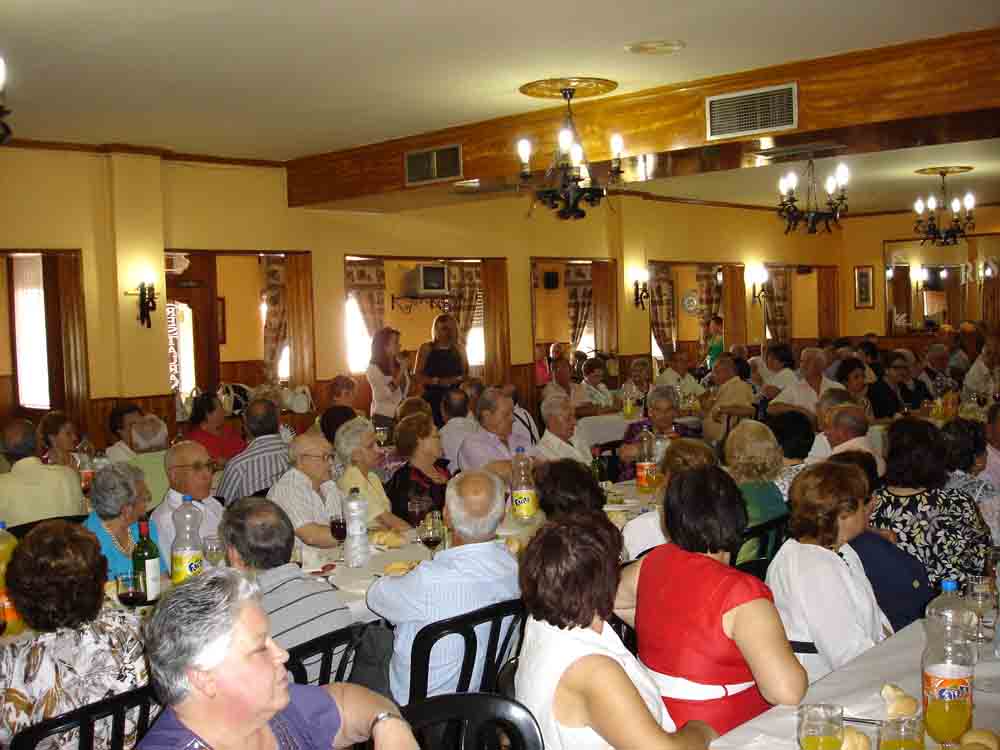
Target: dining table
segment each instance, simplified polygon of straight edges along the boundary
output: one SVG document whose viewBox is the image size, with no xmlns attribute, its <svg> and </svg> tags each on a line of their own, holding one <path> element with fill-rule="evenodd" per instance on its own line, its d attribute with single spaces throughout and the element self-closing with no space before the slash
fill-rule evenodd
<svg viewBox="0 0 1000 750">
<path fill-rule="evenodd" d="M 642 411 L 637 409 L 634 414 L 627 417 L 622 412 L 584 417 L 577 420 L 576 429 L 576 435 L 586 446 L 592 446 L 621 441 L 624 437 L 628 426 L 643 419 Z"/>
<path fill-rule="evenodd" d="M 895 684 L 919 700 L 921 693 L 921 656 L 926 644 L 924 621 L 918 620 L 838 669 L 810 685 L 802 704 L 826 703 L 843 706 L 844 717 L 886 720 L 886 706 L 879 692 L 885 683 Z M 796 729 L 796 706 L 776 706 L 716 739 L 711 745 L 712 750 L 797 750 Z M 981 644 L 979 661 L 975 669 L 973 727 L 1000 730 L 1000 661 L 995 657 L 993 643 Z M 925 744 L 928 750 L 939 746 L 928 736 Z M 864 731 L 866 725 L 849 723 L 845 718 L 845 724 Z"/>
</svg>

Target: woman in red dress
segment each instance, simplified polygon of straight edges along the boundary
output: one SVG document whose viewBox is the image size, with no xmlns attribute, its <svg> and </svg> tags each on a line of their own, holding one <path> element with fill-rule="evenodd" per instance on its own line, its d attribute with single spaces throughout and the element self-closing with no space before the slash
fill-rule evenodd
<svg viewBox="0 0 1000 750">
<path fill-rule="evenodd" d="M 199 395 L 194 400 L 189 421 L 189 428 L 185 435 L 186 439 L 198 442 L 205 447 L 210 457 L 219 464 L 224 464 L 231 458 L 245 449 L 246 444 L 236 431 L 225 424 L 226 415 L 221 403 L 215 393 L 207 392 Z"/>
<path fill-rule="evenodd" d="M 667 708 L 678 726 L 695 719 L 707 722 L 720 736 L 776 704 L 797 705 L 806 692 L 807 678 L 789 644 L 769 588 L 760 580 L 730 567 L 731 551 L 739 546 L 747 520 L 746 505 L 735 482 L 721 469 L 706 466 L 673 476 L 664 500 L 665 532 L 671 542 L 658 547 L 624 570 L 616 602 L 616 613 L 637 629 L 640 659 L 654 677 Z"/>
</svg>

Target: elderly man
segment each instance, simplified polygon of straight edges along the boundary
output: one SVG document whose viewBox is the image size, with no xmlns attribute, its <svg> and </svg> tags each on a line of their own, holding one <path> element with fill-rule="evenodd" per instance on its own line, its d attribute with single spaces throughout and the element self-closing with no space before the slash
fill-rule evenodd
<svg viewBox="0 0 1000 750">
<path fill-rule="evenodd" d="M 809 347 L 801 351 L 800 362 L 801 380 L 784 388 L 768 405 L 768 414 L 773 415 L 792 410 L 804 413 L 815 425 L 817 400 L 830 388 L 844 388 L 841 384 L 828 378 L 823 374 L 826 367 L 826 356 L 821 348 Z"/>
<path fill-rule="evenodd" d="M 737 375 L 734 361 L 730 354 L 720 354 L 716 360 L 712 370 L 713 382 L 719 387 L 715 398 L 710 400 L 706 393 L 705 402 L 706 417 L 703 421 L 703 435 L 707 441 L 717 442 L 724 436 L 726 419 L 730 417 L 739 418 L 752 417 L 754 413 L 753 400 L 753 390 L 750 384 L 740 379 Z"/>
<path fill-rule="evenodd" d="M 829 418 L 835 408 L 844 405 L 855 404 L 854 399 L 846 389 L 828 389 L 817 402 L 816 411 L 816 424 L 817 432 L 813 440 L 812 446 L 806 458 L 806 462 L 815 462 L 827 459 L 832 453 L 832 447 L 826 433 L 830 426 Z"/>
<path fill-rule="evenodd" d="M 572 367 L 567 359 L 556 359 L 552 365 L 552 379 L 542 390 L 541 397 L 543 401 L 551 395 L 564 395 L 578 402 L 584 400 L 578 392 L 575 384 L 572 380 Z"/>
<path fill-rule="evenodd" d="M 322 433 L 310 431 L 295 437 L 287 450 L 292 465 L 271 488 L 267 497 L 283 510 L 291 520 L 295 535 L 295 548 L 301 556 L 304 552 L 303 545 L 315 548 L 329 548 L 337 545 L 330 529 L 330 517 L 340 513 L 342 500 L 340 493 L 332 477 L 333 448 Z"/>
<path fill-rule="evenodd" d="M 509 475 L 510 463 L 518 448 L 524 448 L 528 456 L 536 453 L 531 443 L 513 432 L 513 402 L 498 388 L 487 388 L 483 393 L 477 405 L 477 418 L 482 430 L 467 436 L 463 442 L 459 451 L 459 468 L 464 471 L 486 468 L 504 475 Z"/>
<path fill-rule="evenodd" d="M 464 614 L 495 603 L 520 597 L 516 559 L 502 546 L 494 543 L 495 534 L 504 516 L 506 487 L 498 477 L 487 472 L 467 471 L 449 481 L 446 492 L 445 519 L 453 532 L 451 546 L 403 577 L 381 577 L 368 590 L 367 601 L 369 609 L 395 625 L 394 649 L 390 669 L 390 682 L 393 696 L 400 704 L 409 703 L 412 643 L 422 626 L 444 619 Z M 452 692 L 456 689 L 464 650 L 461 639 L 446 639 L 432 651 L 428 679 L 428 696 Z M 479 640 L 478 656 L 471 683 L 472 689 L 478 689 L 481 682 L 486 633 L 476 633 Z"/>
<path fill-rule="evenodd" d="M 873 445 L 868 437 L 869 424 L 864 409 L 857 405 L 849 404 L 836 407 L 832 410 L 830 418 L 830 426 L 826 433 L 832 449 L 832 455 L 853 451 L 859 451 L 872 455 L 876 462 L 877 471 L 880 477 L 884 475 L 886 467 L 885 461 L 878 449 Z"/>
<path fill-rule="evenodd" d="M 541 409 L 543 419 L 546 425 L 546 431 L 536 447 L 538 456 L 546 460 L 573 459 L 589 467 L 591 460 L 589 446 L 580 444 L 579 439 L 575 436 L 576 418 L 571 401 L 564 396 L 556 394 L 542 402 Z"/>
<path fill-rule="evenodd" d="M 665 354 L 667 367 L 655 378 L 655 385 L 670 386 L 676 388 L 683 399 L 693 398 L 699 398 L 705 393 L 705 389 L 690 373 L 690 361 L 685 350 L 679 349 Z"/>
<path fill-rule="evenodd" d="M 44 465 L 37 456 L 35 428 L 29 420 L 18 419 L 8 424 L 3 431 L 4 452 L 12 466 L 10 471 L 0 475 L 0 520 L 4 520 L 8 527 L 52 517 L 83 514 L 86 510 L 81 488 L 80 477 L 73 469 L 60 465 Z"/>
<path fill-rule="evenodd" d="M 458 455 L 460 447 L 467 436 L 480 430 L 480 425 L 469 413 L 469 402 L 468 395 L 461 388 L 451 388 L 443 395 L 441 403 L 441 412 L 445 423 L 440 432 L 443 453 L 449 464 L 449 469 L 453 474 L 458 468 Z"/>
<path fill-rule="evenodd" d="M 246 431 L 251 440 L 248 446 L 228 462 L 223 472 L 217 493 L 227 504 L 241 498 L 269 490 L 288 468 L 288 447 L 279 432 L 279 411 L 274 403 L 265 399 L 254 399 L 246 408 L 243 419 Z"/>
<path fill-rule="evenodd" d="M 503 385 L 502 392 L 513 401 L 513 415 L 514 419 L 513 426 L 513 432 L 519 433 L 533 445 L 537 444 L 540 438 L 540 434 L 534 419 L 529 412 L 520 405 L 520 395 L 517 386 L 513 384 Z"/>
<path fill-rule="evenodd" d="M 1000 374 L 996 371 L 1000 363 L 1000 338 L 993 336 L 988 336 L 981 352 L 966 374 L 963 385 L 963 398 L 969 398 L 979 394 L 993 395 L 1000 385 Z"/>
<path fill-rule="evenodd" d="M 167 707 L 139 744 L 140 750 L 172 750 L 176 748 L 343 748 L 373 738 L 376 750 L 417 750 L 417 743 L 394 703 L 360 686 L 342 683 L 319 686 L 289 684 L 285 664 L 289 654 L 273 641 L 267 616 L 260 604 L 258 586 L 233 569 L 212 569 L 172 589 L 163 597 L 144 628 L 145 646 L 157 695 Z"/>
<path fill-rule="evenodd" d="M 253 574 L 261 592 L 261 605 L 269 617 L 272 637 L 279 646 L 288 649 L 321 635 L 351 625 L 353 618 L 337 591 L 324 581 L 305 573 L 301 567 L 291 562 L 295 538 L 292 522 L 284 511 L 268 499 L 247 496 L 232 503 L 226 509 L 220 529 L 220 535 L 225 545 L 227 561 L 231 567 Z M 318 663 L 309 670 L 311 679 L 317 676 L 319 668 Z"/>
<path fill-rule="evenodd" d="M 925 366 L 919 376 L 919 380 L 923 382 L 928 391 L 933 398 L 939 398 L 949 391 L 958 391 L 958 384 L 949 376 L 948 369 L 950 355 L 947 346 L 942 343 L 934 343 L 927 348 Z"/>
<path fill-rule="evenodd" d="M 169 433 L 166 423 L 159 417 L 153 414 L 142 415 L 131 427 L 130 443 L 136 455 L 128 460 L 128 463 L 142 471 L 150 494 L 149 511 L 162 502 L 169 488 L 169 482 L 165 467 L 165 456 L 169 441 Z"/>
<path fill-rule="evenodd" d="M 169 560 L 176 532 L 173 520 L 173 512 L 181 506 L 185 496 L 190 496 L 202 515 L 200 533 L 202 540 L 207 536 L 216 535 L 223 513 L 223 507 L 211 493 L 214 465 L 205 447 L 195 441 L 183 441 L 174 445 L 165 454 L 165 465 L 170 488 L 161 504 L 152 512 L 151 517 L 158 529 L 162 556 Z"/>
</svg>

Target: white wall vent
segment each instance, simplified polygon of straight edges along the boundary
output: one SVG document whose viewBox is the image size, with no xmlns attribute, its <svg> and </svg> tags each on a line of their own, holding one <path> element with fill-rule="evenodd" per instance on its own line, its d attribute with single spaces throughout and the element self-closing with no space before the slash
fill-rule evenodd
<svg viewBox="0 0 1000 750">
<path fill-rule="evenodd" d="M 706 97 L 705 104 L 707 128 L 707 141 L 793 129 L 797 127 L 797 83 L 790 83 L 745 91 Z"/>
<path fill-rule="evenodd" d="M 406 185 L 410 186 L 455 179 L 463 177 L 462 166 L 462 156 L 461 145 L 452 145 L 431 149 L 407 152 L 405 158 Z"/>
</svg>

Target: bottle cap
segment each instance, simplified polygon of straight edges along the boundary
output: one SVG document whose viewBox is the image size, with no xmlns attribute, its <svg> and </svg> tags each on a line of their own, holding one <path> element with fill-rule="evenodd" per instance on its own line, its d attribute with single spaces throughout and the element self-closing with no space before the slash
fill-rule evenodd
<svg viewBox="0 0 1000 750">
<path fill-rule="evenodd" d="M 6 522 L 4 521 L 0 521 L 0 530 L 5 530 L 6 528 Z"/>
<path fill-rule="evenodd" d="M 140 534 L 144 535 L 148 535 L 149 527 L 149 522 L 145 520 L 140 520 L 139 522 Z"/>
<path fill-rule="evenodd" d="M 193 497 L 190 495 L 183 495 L 182 498 L 182 502 L 193 502 Z"/>
<path fill-rule="evenodd" d="M 525 453 L 525 451 L 524 447 L 518 447 L 515 452 L 517 453 L 515 454 L 521 454 Z"/>
<path fill-rule="evenodd" d="M 957 591 L 958 587 L 957 582 L 953 580 L 946 580 L 942 582 L 942 592 L 952 592 Z"/>
</svg>

